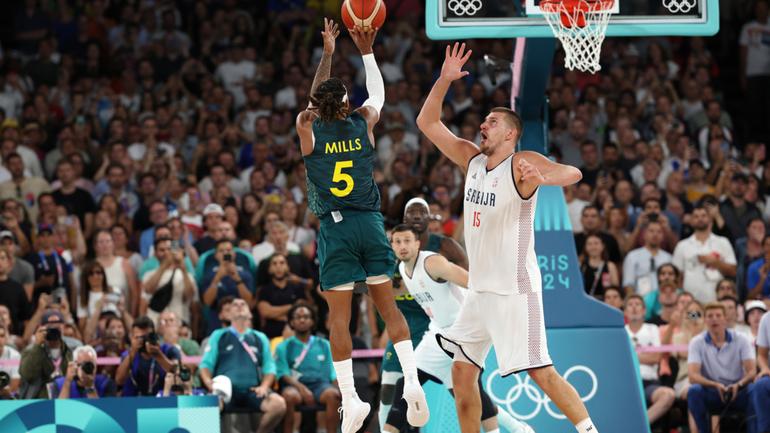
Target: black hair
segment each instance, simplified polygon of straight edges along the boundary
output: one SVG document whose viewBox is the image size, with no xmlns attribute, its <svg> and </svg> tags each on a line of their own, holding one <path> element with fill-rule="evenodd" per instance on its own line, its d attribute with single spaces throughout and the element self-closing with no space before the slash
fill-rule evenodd
<svg viewBox="0 0 770 433">
<path fill-rule="evenodd" d="M 347 102 L 343 101 L 343 97 L 348 93 L 341 79 L 333 77 L 326 80 L 319 85 L 314 94 L 310 96 L 311 103 L 317 107 L 319 116 L 323 121 L 328 122 L 333 121 L 338 118 L 347 116 L 348 112 L 348 107 Z"/>
<path fill-rule="evenodd" d="M 294 303 L 290 309 L 287 314 L 289 327 L 290 326 L 293 330 L 293 326 L 291 324 L 294 318 L 296 311 L 302 308 L 307 308 L 310 312 L 311 320 L 313 321 L 313 325 L 310 330 L 311 333 L 315 328 L 318 322 L 317 317 L 317 312 L 313 306 L 305 301 L 301 300 Z"/>
<path fill-rule="evenodd" d="M 404 223 L 400 224 L 399 224 L 392 229 L 392 233 L 410 232 L 414 234 L 415 238 L 419 238 L 419 234 L 417 233 L 412 225 Z"/>
<path fill-rule="evenodd" d="M 717 300 L 720 302 L 727 301 L 731 301 L 736 307 L 740 304 L 739 303 L 736 297 L 730 295 L 726 295 L 721 297 Z"/>
<path fill-rule="evenodd" d="M 134 321 L 132 325 L 132 329 L 135 328 L 154 331 L 155 329 L 154 323 L 149 317 L 145 316 L 140 316 Z"/>
<path fill-rule="evenodd" d="M 217 313 L 221 313 L 225 305 L 232 303 L 236 298 L 230 294 L 219 299 L 217 303 L 216 309 Z"/>
</svg>

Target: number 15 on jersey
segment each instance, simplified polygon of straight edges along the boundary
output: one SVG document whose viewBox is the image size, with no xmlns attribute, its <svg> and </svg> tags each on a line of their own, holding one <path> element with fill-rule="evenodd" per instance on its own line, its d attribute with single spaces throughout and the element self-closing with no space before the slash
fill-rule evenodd
<svg viewBox="0 0 770 433">
<path fill-rule="evenodd" d="M 478 211 L 474 211 L 473 213 L 473 217 L 472 226 L 475 227 L 480 227 L 480 212 Z"/>
</svg>

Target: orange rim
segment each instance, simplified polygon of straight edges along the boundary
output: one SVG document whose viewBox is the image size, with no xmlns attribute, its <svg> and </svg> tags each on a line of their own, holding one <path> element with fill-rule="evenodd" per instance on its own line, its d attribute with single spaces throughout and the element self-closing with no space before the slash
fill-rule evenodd
<svg viewBox="0 0 770 433">
<path fill-rule="evenodd" d="M 583 12 L 587 12 L 607 10 L 612 8 L 614 4 L 614 0 L 544 0 L 540 2 L 539 6 L 542 11 L 549 13 L 557 13 L 562 12 L 562 7 L 567 13 L 571 13 L 576 10 L 580 10 Z"/>
</svg>

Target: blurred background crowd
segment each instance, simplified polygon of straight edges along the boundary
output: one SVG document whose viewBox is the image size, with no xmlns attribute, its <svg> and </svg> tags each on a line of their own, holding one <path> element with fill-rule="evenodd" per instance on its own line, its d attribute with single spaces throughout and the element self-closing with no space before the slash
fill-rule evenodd
<svg viewBox="0 0 770 433">
<path fill-rule="evenodd" d="M 66 384 L 90 375 L 82 367 L 102 356 L 131 358 L 119 366 L 97 367 L 96 381 L 79 387 L 83 395 L 157 395 L 180 378 L 179 355 L 202 356 L 208 335 L 231 322 L 231 304 L 244 300 L 253 317 L 253 327 L 277 342 L 293 335 L 289 311 L 298 300 L 312 307 L 314 324 L 323 335 L 326 306 L 319 294 L 315 242 L 319 222 L 307 208 L 305 171 L 293 125 L 297 112 L 307 106 L 310 84 L 321 52 L 320 33 L 323 15 L 338 19 L 340 0 L 24 0 L 7 6 L 0 25 L 0 360 L 21 359 L 21 366 L 0 366 L 9 376 L 1 394 L 31 397 L 71 397 Z M 548 91 L 550 156 L 581 168 L 584 180 L 565 190 L 586 292 L 620 309 L 629 295 L 642 296 L 642 320 L 656 326 L 663 343 L 686 344 L 705 329 L 703 305 L 716 301 L 725 304 L 727 325 L 754 342 L 770 296 L 770 159 L 767 154 L 770 132 L 770 28 L 767 0 L 721 1 L 722 29 L 715 38 L 608 38 L 603 44 L 601 73 L 590 75 L 563 70 L 563 52 L 558 50 Z M 414 120 L 441 64 L 445 44 L 428 40 L 424 31 L 424 7 L 419 0 L 387 0 L 388 20 L 373 48 L 386 84 L 386 101 L 376 133 L 381 208 L 389 227 L 401 221 L 407 199 L 421 195 L 431 204 L 429 231 L 462 240 L 462 173 L 419 133 Z M 511 40 L 474 40 L 470 76 L 451 85 L 442 119 L 461 137 L 477 142 L 480 123 L 492 106 L 510 106 L 510 72 L 487 72 L 481 54 L 511 59 Z M 361 56 L 345 33 L 339 38 L 331 74 L 344 80 L 355 107 L 367 97 Z M 646 364 L 675 399 L 686 399 L 687 353 L 658 354 Z M 383 347 L 385 342 L 366 297 L 357 297 L 352 326 L 359 347 Z M 184 393 L 203 386 L 193 363 Z M 363 368 L 363 380 L 377 386 L 377 368 Z M 625 311 L 630 324 L 638 322 L 638 307 Z M 175 371 L 174 380 L 164 381 L 165 371 Z"/>
</svg>

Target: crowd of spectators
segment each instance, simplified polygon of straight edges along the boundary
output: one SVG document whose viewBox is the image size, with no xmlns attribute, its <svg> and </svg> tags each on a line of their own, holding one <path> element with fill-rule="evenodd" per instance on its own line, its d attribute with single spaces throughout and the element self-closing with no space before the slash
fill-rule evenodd
<svg viewBox="0 0 770 433">
<path fill-rule="evenodd" d="M 304 376 L 296 374 L 296 358 L 330 362 L 323 345 L 303 351 L 313 325 L 323 334 L 327 308 L 319 295 L 315 241 L 319 221 L 308 210 L 304 167 L 293 127 L 297 112 L 305 106 L 320 51 L 321 16 L 338 16 L 338 0 L 24 0 L 13 11 L 13 28 L 0 42 L 0 360 L 22 359 L 19 366 L 0 366 L 10 377 L 2 396 L 69 398 L 115 395 L 165 395 L 220 390 L 215 374 L 232 376 L 232 398 L 225 406 L 240 405 L 264 411 L 261 432 L 277 427 L 285 413 L 303 404 L 322 404 L 331 420 L 340 398 L 328 386 L 334 373 L 315 363 Z M 723 392 L 746 377 L 742 371 L 710 377 L 708 350 L 710 331 L 727 328 L 727 340 L 760 348 L 751 378 L 770 375 L 767 362 L 770 294 L 770 158 L 766 158 L 770 135 L 770 25 L 767 0 L 726 2 L 722 32 L 715 38 L 606 39 L 602 50 L 602 73 L 589 75 L 563 70 L 563 52 L 558 50 L 548 88 L 550 155 L 582 169 L 583 181 L 564 189 L 587 293 L 625 311 L 631 336 L 644 329 L 645 344 L 689 344 L 691 349 L 643 359 L 641 376 L 656 381 L 648 396 L 652 419 L 670 419 L 676 400 L 699 404 L 697 425 L 713 408 L 705 403 L 710 389 Z M 462 174 L 416 129 L 415 118 L 441 64 L 444 46 L 425 37 L 422 1 L 386 0 L 389 16 L 374 48 L 386 85 L 386 102 L 375 134 L 382 209 L 389 227 L 400 221 L 407 199 L 424 196 L 431 207 L 430 230 L 462 241 Z M 442 118 L 458 136 L 477 142 L 478 126 L 490 107 L 509 105 L 511 73 L 488 76 L 481 55 L 473 54 L 467 78 L 453 82 Z M 362 60 L 348 36 L 340 36 L 331 74 L 344 80 L 354 106 L 366 98 Z M 368 316 L 366 299 L 356 295 L 353 328 L 358 346 L 381 346 L 380 329 Z M 513 42 L 505 40 L 468 41 L 474 52 L 510 59 Z M 122 357 L 120 365 L 94 367 L 99 357 Z M 183 356 L 202 355 L 208 349 L 200 366 L 181 362 Z M 234 344 L 244 348 L 235 358 L 225 358 Z M 364 372 L 364 380 L 377 383 L 376 371 Z M 283 386 L 281 393 L 269 394 L 275 381 Z M 259 365 L 257 377 L 242 366 Z M 753 348 L 735 359 L 754 358 Z"/>
</svg>

